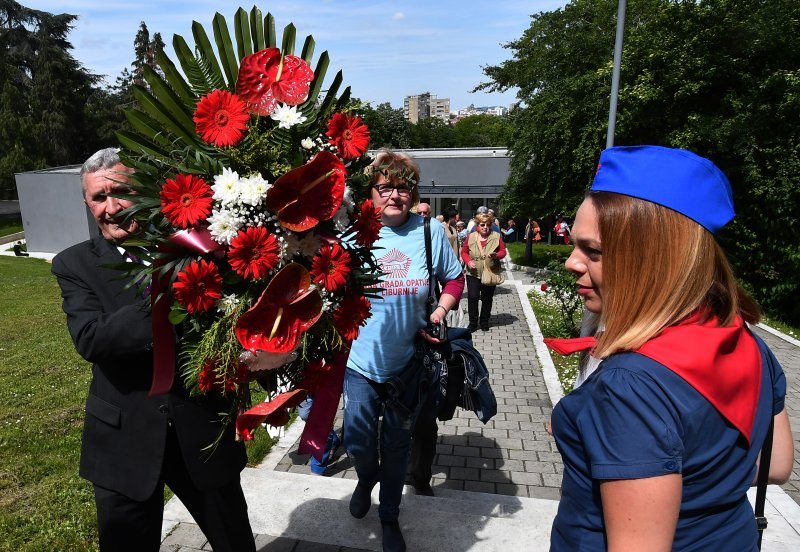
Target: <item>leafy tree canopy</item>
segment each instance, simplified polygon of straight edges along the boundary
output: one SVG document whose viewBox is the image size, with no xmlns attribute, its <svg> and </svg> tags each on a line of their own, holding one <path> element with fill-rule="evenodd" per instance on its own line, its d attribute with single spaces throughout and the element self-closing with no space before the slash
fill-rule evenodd
<svg viewBox="0 0 800 552">
<path fill-rule="evenodd" d="M 615 144 L 658 144 L 689 149 L 710 158 L 726 172 L 733 187 L 739 216 L 720 236 L 742 280 L 769 311 L 791 323 L 800 323 L 799 282 L 800 260 L 800 64 L 800 4 L 796 0 L 628 0 Z M 504 211 L 540 215 L 557 211 L 574 212 L 592 178 L 600 151 L 605 145 L 617 4 L 617 0 L 574 0 L 559 10 L 534 14 L 530 26 L 519 39 L 506 44 L 513 58 L 484 70 L 490 80 L 476 89 L 495 91 L 518 87 L 521 107 L 512 114 L 511 146 L 513 153 L 510 179 L 501 199 Z"/>
</svg>

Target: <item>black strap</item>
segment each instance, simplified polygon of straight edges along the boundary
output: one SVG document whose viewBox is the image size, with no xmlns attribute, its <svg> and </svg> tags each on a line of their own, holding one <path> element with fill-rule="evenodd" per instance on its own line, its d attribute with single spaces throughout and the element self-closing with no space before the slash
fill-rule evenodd
<svg viewBox="0 0 800 552">
<path fill-rule="evenodd" d="M 436 297 L 439 295 L 438 282 L 434 275 L 432 260 L 432 242 L 430 226 L 430 217 L 424 217 L 424 231 L 427 269 L 429 277 L 429 285 L 427 303 L 427 313 L 428 319 L 436 307 L 437 301 Z"/>
<path fill-rule="evenodd" d="M 767 527 L 768 523 L 764 513 L 765 503 L 772 449 L 774 424 L 774 417 L 771 417 L 769 428 L 762 447 L 760 458 L 757 480 L 757 487 L 754 511 L 758 530 L 758 548 L 761 549 L 761 544 L 763 532 Z"/>
</svg>

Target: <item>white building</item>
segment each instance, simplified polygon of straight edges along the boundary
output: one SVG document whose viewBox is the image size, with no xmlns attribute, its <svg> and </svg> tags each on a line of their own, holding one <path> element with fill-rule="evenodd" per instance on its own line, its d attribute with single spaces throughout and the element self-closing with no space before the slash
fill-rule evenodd
<svg viewBox="0 0 800 552">
<path fill-rule="evenodd" d="M 406 96 L 404 100 L 404 117 L 412 123 L 416 124 L 419 120 L 431 117 L 439 118 L 445 122 L 449 122 L 450 114 L 450 98 L 439 98 L 427 92 L 418 95 Z"/>
</svg>

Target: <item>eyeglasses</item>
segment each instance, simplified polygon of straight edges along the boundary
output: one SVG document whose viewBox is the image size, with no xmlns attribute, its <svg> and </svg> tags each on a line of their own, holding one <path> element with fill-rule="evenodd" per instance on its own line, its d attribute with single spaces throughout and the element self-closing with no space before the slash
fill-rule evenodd
<svg viewBox="0 0 800 552">
<path fill-rule="evenodd" d="M 477 226 L 482 227 L 489 227 L 492 225 L 489 223 L 477 223 Z"/>
<path fill-rule="evenodd" d="M 401 184 L 394 185 L 392 184 L 385 183 L 383 184 L 374 185 L 373 187 L 382 198 L 390 197 L 396 189 L 399 197 L 406 197 L 410 196 L 415 187 L 413 185 Z"/>
</svg>

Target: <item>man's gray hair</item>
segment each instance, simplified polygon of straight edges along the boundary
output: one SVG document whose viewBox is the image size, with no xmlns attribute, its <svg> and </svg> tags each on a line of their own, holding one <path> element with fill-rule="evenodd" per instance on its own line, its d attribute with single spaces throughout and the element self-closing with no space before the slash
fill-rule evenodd
<svg viewBox="0 0 800 552">
<path fill-rule="evenodd" d="M 82 166 L 80 173 L 81 182 L 85 175 L 97 172 L 101 170 L 110 169 L 121 163 L 118 153 L 121 149 L 117 148 L 106 148 L 98 151 L 88 158 Z"/>
<path fill-rule="evenodd" d="M 483 214 L 488 212 L 490 210 L 485 206 L 479 206 L 477 209 L 476 214 Z"/>
</svg>

